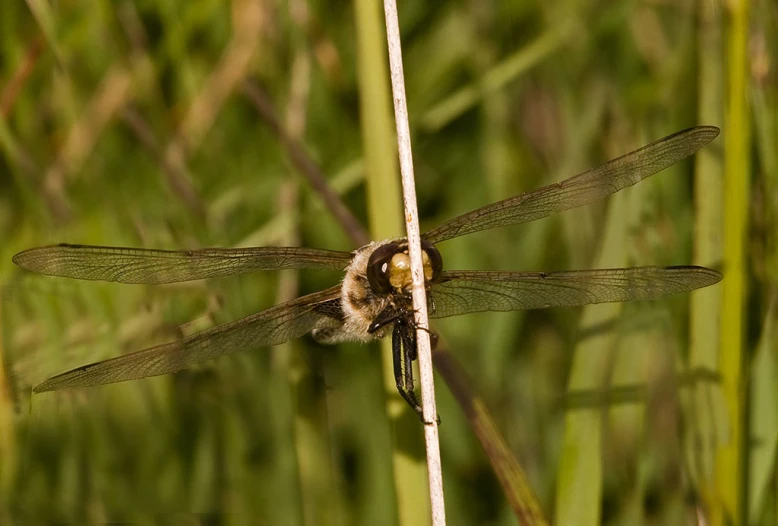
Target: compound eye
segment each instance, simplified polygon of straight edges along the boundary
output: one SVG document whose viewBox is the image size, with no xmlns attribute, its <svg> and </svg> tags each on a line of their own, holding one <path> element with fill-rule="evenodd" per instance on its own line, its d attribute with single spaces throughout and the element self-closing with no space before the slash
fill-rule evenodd
<svg viewBox="0 0 778 526">
<path fill-rule="evenodd" d="M 395 241 L 381 246 L 374 250 L 369 259 L 366 272 L 369 283 L 374 292 L 380 294 L 387 294 L 391 292 L 392 288 L 389 277 L 392 257 L 399 251 L 399 245 Z"/>
<path fill-rule="evenodd" d="M 432 275 L 429 281 L 435 282 L 442 271 L 443 266 L 442 257 L 440 253 L 434 245 L 428 241 L 422 239 L 421 244 L 422 248 L 429 258 L 429 265 L 432 271 Z"/>
</svg>

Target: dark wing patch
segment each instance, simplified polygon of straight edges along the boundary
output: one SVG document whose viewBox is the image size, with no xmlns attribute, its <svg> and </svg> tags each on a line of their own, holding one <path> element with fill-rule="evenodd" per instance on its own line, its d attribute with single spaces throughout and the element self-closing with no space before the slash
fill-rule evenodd
<svg viewBox="0 0 778 526">
<path fill-rule="evenodd" d="M 212 248 L 196 250 L 164 250 L 60 244 L 29 249 L 15 255 L 12 260 L 22 268 L 42 274 L 88 280 L 96 280 L 136 284 L 162 284 L 228 276 L 261 270 L 300 269 L 319 269 L 344 270 L 352 258 L 352 253 L 299 247 Z"/>
<path fill-rule="evenodd" d="M 345 321 L 345 317 L 341 305 L 341 297 L 336 298 L 318 303 L 313 307 L 315 312 L 337 321 L 341 323 Z M 340 291 L 340 286 L 338 286 L 338 290 Z"/>
<path fill-rule="evenodd" d="M 337 286 L 284 303 L 236 321 L 220 325 L 179 340 L 115 358 L 79 367 L 53 377 L 35 387 L 36 392 L 100 385 L 172 373 L 217 357 L 239 351 L 280 344 L 303 335 L 318 327 L 338 327 L 343 320 L 339 305 L 340 286 Z"/>
<path fill-rule="evenodd" d="M 485 271 L 456 271 L 444 272 L 437 283 L 433 284 L 431 293 L 435 308 L 432 318 L 441 318 L 475 312 L 523 310 L 556 307 L 570 307 L 597 303 L 654 300 L 715 284 L 723 278 L 716 270 L 694 266 L 673 267 L 640 267 L 620 269 L 602 269 L 541 273 Z"/>
</svg>

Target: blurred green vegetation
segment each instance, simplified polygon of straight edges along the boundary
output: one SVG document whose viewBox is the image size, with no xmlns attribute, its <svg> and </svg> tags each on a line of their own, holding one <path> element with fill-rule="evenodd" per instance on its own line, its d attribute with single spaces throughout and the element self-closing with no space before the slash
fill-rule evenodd
<svg viewBox="0 0 778 526">
<path fill-rule="evenodd" d="M 0 266 L 0 524 L 132 522 L 142 524 L 399 524 L 427 524 L 427 509 L 397 511 L 418 488 L 421 427 L 409 413 L 387 412 L 380 345 L 322 347 L 307 338 L 267 351 L 239 353 L 177 375 L 84 390 L 31 396 L 31 386 L 65 369 L 159 343 L 337 283 L 337 273 L 262 274 L 161 287 L 126 286 L 25 275 L 11 264 L 12 254 L 32 246 L 58 242 L 167 248 L 285 244 L 352 250 L 352 241 L 286 155 L 278 136 L 247 94 L 247 86 L 263 87 L 290 136 L 299 142 L 358 220 L 394 232 L 399 203 L 366 200 L 365 181 L 376 162 L 364 139 L 383 136 L 364 115 L 371 82 L 358 82 L 366 50 L 381 39 L 357 39 L 360 18 L 353 3 L 310 0 L 55 2 L 10 0 L 0 18 Z M 676 2 L 572 0 L 553 2 L 472 0 L 455 2 L 399 2 L 422 231 L 467 210 L 569 176 L 672 132 L 697 124 L 718 125 L 724 133 L 692 162 L 681 163 L 606 202 L 530 224 L 462 237 L 440 246 L 447 268 L 550 270 L 598 266 L 695 264 L 724 267 L 732 313 L 719 320 L 722 286 L 652 304 L 471 315 L 435 324 L 463 365 L 554 524 L 688 524 L 703 516 L 713 524 L 777 523 L 778 369 L 776 319 L 778 272 L 778 8 L 774 0 Z M 444 383 L 437 382 L 448 524 L 513 524 L 517 521 L 467 420 Z"/>
</svg>

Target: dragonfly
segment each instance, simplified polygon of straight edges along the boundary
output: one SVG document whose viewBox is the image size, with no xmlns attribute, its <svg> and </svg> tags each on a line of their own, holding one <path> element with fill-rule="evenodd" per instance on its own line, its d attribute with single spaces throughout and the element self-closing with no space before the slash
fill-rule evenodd
<svg viewBox="0 0 778 526">
<path fill-rule="evenodd" d="M 38 392 L 95 386 L 173 373 L 233 352 L 277 345 L 309 334 L 318 342 L 330 344 L 348 341 L 368 342 L 392 335 L 393 371 L 399 395 L 421 416 L 421 407 L 414 390 L 413 366 L 417 353 L 407 238 L 374 241 L 352 252 L 298 247 L 211 248 L 192 250 L 171 250 L 64 244 L 35 247 L 16 254 L 12 261 L 26 270 L 52 276 L 133 284 L 163 284 L 238 275 L 252 271 L 290 269 L 324 269 L 345 271 L 342 281 L 335 286 L 285 302 L 241 319 L 209 328 L 178 340 L 78 367 L 52 377 L 33 388 Z M 529 222 L 602 199 L 636 183 L 694 154 L 719 135 L 718 127 L 698 126 L 675 133 L 571 178 L 499 201 L 450 219 L 421 235 L 425 283 L 431 319 L 479 312 L 572 307 L 599 303 L 655 300 L 715 284 L 723 278 L 717 270 L 699 266 L 655 266 L 546 272 L 466 270 L 445 270 L 437 244 L 461 236 L 498 227 Z"/>
</svg>

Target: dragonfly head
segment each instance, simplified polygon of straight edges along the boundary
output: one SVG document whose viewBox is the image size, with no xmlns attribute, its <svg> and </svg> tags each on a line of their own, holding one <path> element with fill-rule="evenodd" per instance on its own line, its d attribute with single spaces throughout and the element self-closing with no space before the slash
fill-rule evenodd
<svg viewBox="0 0 778 526">
<path fill-rule="evenodd" d="M 376 248 L 370 256 L 367 266 L 367 277 L 373 291 L 379 294 L 400 293 L 406 294 L 410 293 L 412 280 L 407 240 L 389 242 Z M 442 257 L 434 245 L 428 241 L 422 240 L 422 258 L 425 281 L 429 283 L 437 278 L 442 270 Z"/>
</svg>

